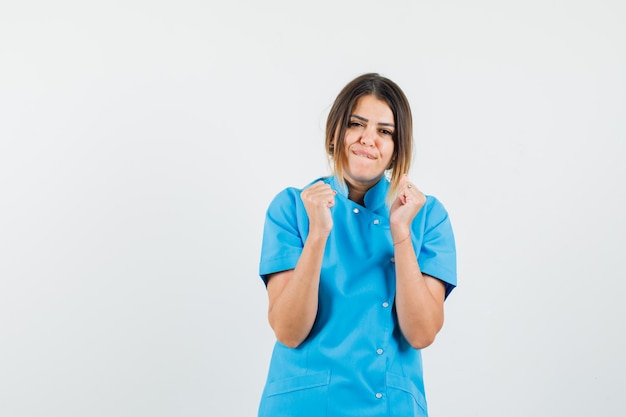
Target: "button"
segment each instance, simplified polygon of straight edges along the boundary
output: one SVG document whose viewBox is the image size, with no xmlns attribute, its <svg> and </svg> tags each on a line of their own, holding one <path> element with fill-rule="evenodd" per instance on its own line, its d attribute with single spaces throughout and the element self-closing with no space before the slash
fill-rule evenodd
<svg viewBox="0 0 626 417">
<path fill-rule="evenodd" d="M 395 263 L 395 259 L 393 256 L 391 259 L 390 257 L 390 262 Z"/>
<path fill-rule="evenodd" d="M 376 393 L 375 395 L 377 399 L 381 399 L 383 395 L 381 394 L 383 393 Z"/>
<path fill-rule="evenodd" d="M 387 302 L 383 302 L 382 305 L 382 307 L 387 308 L 389 307 L 389 303 Z"/>
<path fill-rule="evenodd" d="M 382 355 L 383 351 L 384 350 L 380 348 L 376 350 L 376 352 L 378 355 Z"/>
<path fill-rule="evenodd" d="M 381 222 L 377 219 L 375 219 L 373 222 L 374 225 L 377 225 Z"/>
<path fill-rule="evenodd" d="M 357 214 L 359 213 L 359 209 L 358 208 L 354 208 L 353 211 L 356 215 Z"/>
</svg>

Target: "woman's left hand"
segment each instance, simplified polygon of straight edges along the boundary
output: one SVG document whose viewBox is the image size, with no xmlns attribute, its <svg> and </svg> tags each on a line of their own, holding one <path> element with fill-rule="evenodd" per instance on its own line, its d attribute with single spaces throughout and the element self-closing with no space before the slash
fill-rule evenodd
<svg viewBox="0 0 626 417">
<path fill-rule="evenodd" d="M 426 201 L 425 195 L 414 185 L 410 183 L 407 175 L 404 175 L 400 182 L 398 194 L 390 208 L 390 222 L 392 234 L 409 232 L 411 223 Z"/>
</svg>

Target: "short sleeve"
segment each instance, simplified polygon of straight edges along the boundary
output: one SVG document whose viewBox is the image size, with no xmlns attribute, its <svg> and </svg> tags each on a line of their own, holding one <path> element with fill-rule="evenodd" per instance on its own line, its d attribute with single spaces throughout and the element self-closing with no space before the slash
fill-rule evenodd
<svg viewBox="0 0 626 417">
<path fill-rule="evenodd" d="M 456 250 L 454 236 L 450 220 L 447 212 L 441 203 L 433 197 L 428 196 L 429 204 L 423 208 L 427 209 L 423 232 L 423 236 L 422 245 L 418 257 L 418 261 L 422 273 L 435 277 L 444 282 L 446 289 L 446 298 L 457 285 Z"/>
<path fill-rule="evenodd" d="M 270 204 L 266 214 L 263 235 L 259 271 L 261 277 L 267 285 L 267 279 L 270 274 L 295 268 L 302 252 L 304 238 L 302 234 L 302 216 L 298 214 L 300 203 L 299 191 L 294 188 L 289 188 L 278 194 Z"/>
</svg>

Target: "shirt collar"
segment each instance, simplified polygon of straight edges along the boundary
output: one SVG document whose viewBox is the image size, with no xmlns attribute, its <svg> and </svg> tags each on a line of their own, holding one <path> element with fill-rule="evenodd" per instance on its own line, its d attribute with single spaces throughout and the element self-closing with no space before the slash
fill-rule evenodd
<svg viewBox="0 0 626 417">
<path fill-rule="evenodd" d="M 389 180 L 384 176 L 379 180 L 380 181 L 367 191 L 364 197 L 364 203 L 366 208 L 370 210 L 375 211 L 385 205 L 387 195 L 390 185 Z M 336 192 L 348 199 L 348 187 L 344 184 L 335 176 L 331 176 L 327 181 Z"/>
</svg>

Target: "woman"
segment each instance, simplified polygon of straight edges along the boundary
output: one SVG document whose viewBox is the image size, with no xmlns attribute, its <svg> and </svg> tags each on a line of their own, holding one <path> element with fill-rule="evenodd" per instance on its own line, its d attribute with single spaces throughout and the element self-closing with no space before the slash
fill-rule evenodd
<svg viewBox="0 0 626 417">
<path fill-rule="evenodd" d="M 269 298 L 269 322 L 277 338 L 259 410 L 259 417 L 340 416 L 427 416 L 420 350 L 431 344 L 444 322 L 444 300 L 456 284 L 456 260 L 454 240 L 447 213 L 439 201 L 420 192 L 407 178 L 412 154 L 412 116 L 407 98 L 395 83 L 377 74 L 365 74 L 351 81 L 338 95 L 327 119 L 326 150 L 333 164 L 333 176 L 317 180 L 302 190 L 288 188 L 275 197 L 267 212 L 259 272 L 266 284 Z"/>
</svg>

